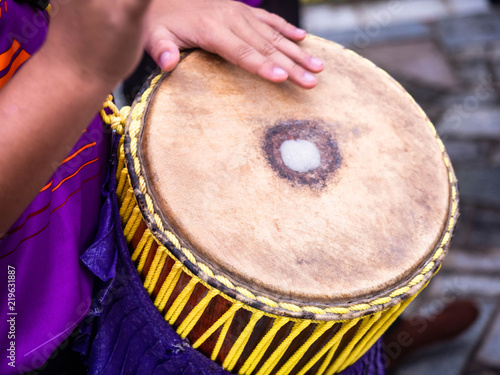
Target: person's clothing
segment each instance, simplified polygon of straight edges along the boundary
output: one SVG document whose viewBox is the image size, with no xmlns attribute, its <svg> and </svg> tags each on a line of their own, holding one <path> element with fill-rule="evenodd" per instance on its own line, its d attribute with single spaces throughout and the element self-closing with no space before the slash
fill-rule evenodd
<svg viewBox="0 0 500 375">
<path fill-rule="evenodd" d="M 300 5 L 299 0 L 261 0 L 259 6 L 264 9 L 270 12 L 278 15 L 285 19 L 288 22 L 300 28 L 300 19 L 299 15 Z"/>
<path fill-rule="evenodd" d="M 40 367 L 26 373 L 23 375 L 88 375 L 87 368 L 83 363 L 80 353 L 73 350 L 73 344 L 79 333 L 78 327 L 52 354 L 49 358 L 47 362 Z"/>
<path fill-rule="evenodd" d="M 28 207 L 8 231 L 0 238 L 0 267 L 2 271 L 0 292 L 2 324 L 0 324 L 0 340 L 2 352 L 0 359 L 0 373 L 5 375 L 22 373 L 43 365 L 52 352 L 63 342 L 88 313 L 90 307 L 93 282 L 92 275 L 79 260 L 79 256 L 92 242 L 95 236 L 101 201 L 100 190 L 105 177 L 105 166 L 110 140 L 103 134 L 103 122 L 96 116 L 76 144 L 68 149 L 68 155 Z M 46 37 L 48 25 L 48 15 L 43 11 L 9 0 L 0 0 L 0 86 L 4 86 L 25 61 L 39 49 Z M 0 135 L 2 125 L 0 120 Z"/>
<path fill-rule="evenodd" d="M 89 375 L 116 375 L 120 374 L 135 375 L 230 375 L 226 371 L 189 345 L 188 341 L 180 338 L 156 308 L 147 293 L 132 261 L 123 235 L 116 194 L 115 170 L 111 169 L 108 175 L 108 183 L 102 191 L 105 199 L 100 217 L 99 232 L 94 244 L 82 255 L 82 259 L 96 275 L 95 292 L 91 312 L 81 327 L 81 336 L 75 339 L 75 349 L 83 353 L 89 368 Z M 341 374 L 345 375 L 381 375 L 385 374 L 381 343 L 380 341 L 358 361 Z M 116 150 L 117 138 L 112 148 Z"/>
<path fill-rule="evenodd" d="M 10 0 L 0 0 L 0 89 L 5 85 L 25 61 L 38 50 L 46 38 L 48 21 L 48 17 L 45 12 L 32 10 L 34 9 L 26 4 L 19 4 Z"/>
<path fill-rule="evenodd" d="M 248 5 L 253 7 L 257 7 L 261 4 L 263 0 L 238 0 L 242 2 L 243 2 Z"/>
</svg>

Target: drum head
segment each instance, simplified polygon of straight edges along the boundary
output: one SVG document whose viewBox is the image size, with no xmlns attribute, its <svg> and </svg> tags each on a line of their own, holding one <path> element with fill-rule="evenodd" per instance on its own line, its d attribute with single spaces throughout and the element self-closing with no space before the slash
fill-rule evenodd
<svg viewBox="0 0 500 375">
<path fill-rule="evenodd" d="M 306 90 L 289 83 L 277 84 L 269 83 L 213 55 L 199 51 L 189 54 L 172 73 L 165 76 L 150 99 L 138 146 L 148 188 L 164 222 L 197 259 L 208 265 L 215 274 L 221 274 L 256 294 L 276 300 L 312 305 L 356 301 L 391 290 L 411 278 L 436 250 L 448 220 L 450 207 L 450 179 L 435 134 L 425 115 L 404 90 L 387 75 L 368 61 L 333 43 L 309 37 L 300 46 L 325 61 L 325 70 L 319 76 L 319 84 L 314 90 Z M 291 170 L 283 161 L 281 145 L 287 140 L 294 149 L 297 140 L 307 141 L 307 149 L 312 147 L 311 158 L 314 165 L 319 154 L 319 167 L 305 172 Z"/>
</svg>

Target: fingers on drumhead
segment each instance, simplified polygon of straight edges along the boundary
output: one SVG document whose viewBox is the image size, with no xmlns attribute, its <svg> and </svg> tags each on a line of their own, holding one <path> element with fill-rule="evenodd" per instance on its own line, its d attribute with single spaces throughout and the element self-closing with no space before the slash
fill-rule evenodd
<svg viewBox="0 0 500 375">
<path fill-rule="evenodd" d="M 166 71 L 170 71 L 175 68 L 175 67 L 179 61 L 180 56 L 179 52 L 179 48 L 176 43 L 172 39 L 170 33 L 164 29 L 157 29 L 150 37 L 146 46 L 146 50 L 162 70 Z"/>
</svg>

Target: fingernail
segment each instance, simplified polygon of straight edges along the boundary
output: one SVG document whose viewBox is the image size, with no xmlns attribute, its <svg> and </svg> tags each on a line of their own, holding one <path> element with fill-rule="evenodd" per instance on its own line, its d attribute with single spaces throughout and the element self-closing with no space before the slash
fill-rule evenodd
<svg viewBox="0 0 500 375">
<path fill-rule="evenodd" d="M 164 52 L 160 57 L 160 66 L 163 70 L 163 68 L 166 64 L 171 58 L 172 54 L 171 53 L 167 51 L 168 52 Z"/>
<path fill-rule="evenodd" d="M 322 68 L 323 66 L 323 61 L 315 57 L 311 57 L 310 61 L 312 65 L 318 68 Z"/>
<path fill-rule="evenodd" d="M 313 74 L 309 72 L 305 72 L 303 76 L 304 81 L 309 82 L 316 82 L 316 78 Z"/>
<path fill-rule="evenodd" d="M 296 31 L 302 33 L 302 34 L 306 34 L 306 31 L 305 30 L 300 28 L 296 28 Z"/>
<path fill-rule="evenodd" d="M 277 67 L 274 67 L 273 70 L 273 76 L 278 77 L 288 76 L 285 70 L 281 68 Z"/>
</svg>

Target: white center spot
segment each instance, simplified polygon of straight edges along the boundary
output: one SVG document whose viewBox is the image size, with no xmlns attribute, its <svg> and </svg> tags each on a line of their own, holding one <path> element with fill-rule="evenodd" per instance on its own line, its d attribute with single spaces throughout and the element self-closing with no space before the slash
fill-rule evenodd
<svg viewBox="0 0 500 375">
<path fill-rule="evenodd" d="M 304 140 L 290 140 L 284 141 L 280 147 L 280 151 L 283 162 L 288 168 L 294 171 L 304 173 L 315 169 L 319 167 L 321 162 L 321 157 L 320 152 L 314 143 Z"/>
</svg>

